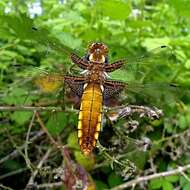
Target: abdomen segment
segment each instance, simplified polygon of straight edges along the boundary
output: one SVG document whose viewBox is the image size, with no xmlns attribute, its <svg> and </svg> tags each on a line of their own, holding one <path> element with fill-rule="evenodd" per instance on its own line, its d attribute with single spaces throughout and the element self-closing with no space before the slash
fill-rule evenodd
<svg viewBox="0 0 190 190">
<path fill-rule="evenodd" d="M 102 95 L 102 91 L 99 84 L 95 84 L 91 83 L 93 84 L 88 84 L 84 91 L 81 99 L 81 103 L 78 121 L 78 135 L 80 147 L 82 152 L 87 155 L 91 153 L 93 149 L 96 145 L 101 127 L 102 117 L 102 100 L 103 102 Z"/>
</svg>

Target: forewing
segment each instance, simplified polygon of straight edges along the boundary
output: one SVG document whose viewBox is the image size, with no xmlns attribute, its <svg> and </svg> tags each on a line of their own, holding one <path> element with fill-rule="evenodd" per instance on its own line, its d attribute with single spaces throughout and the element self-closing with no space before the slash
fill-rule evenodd
<svg viewBox="0 0 190 190">
<path fill-rule="evenodd" d="M 183 66 L 176 61 L 175 57 L 171 48 L 166 46 L 161 46 L 150 51 L 143 55 L 136 58 L 126 58 L 125 61 L 126 61 L 121 68 L 111 74 L 112 78 L 121 81 L 126 82 L 127 86 L 123 97 L 130 97 L 130 101 L 135 102 L 141 103 L 145 102 L 149 103 L 153 105 L 163 105 L 166 103 L 176 102 L 184 96 L 182 95 L 189 95 L 189 86 L 184 84 L 180 79 L 180 73 L 183 72 L 182 68 Z"/>
<path fill-rule="evenodd" d="M 8 31 L 11 29 L 12 34 L 19 39 L 26 40 L 30 40 L 39 44 L 44 45 L 53 49 L 60 52 L 70 54 L 73 50 L 67 46 L 61 43 L 59 40 L 52 36 L 51 31 L 44 27 L 37 28 L 39 27 L 35 27 L 35 25 L 34 20 L 30 18 L 25 15 L 12 16 L 10 15 L 1 15 L 0 18 L 1 19 L 5 22 L 6 22 Z"/>
<path fill-rule="evenodd" d="M 9 92 L 13 93 L 18 90 L 20 95 L 22 90 L 23 96 L 32 96 L 33 93 L 35 97 L 40 92 L 44 93 L 48 93 L 48 96 L 52 95 L 52 98 L 56 96 L 56 92 L 61 88 L 64 82 L 64 77 L 68 70 L 71 64 L 70 55 L 74 52 L 72 48 L 76 48 L 73 43 L 71 49 L 69 45 L 65 45 L 65 41 L 59 39 L 59 34 L 57 38 L 52 35 L 52 31 L 46 27 L 38 27 L 31 18 L 27 17 L 24 15 L 12 16 L 9 15 L 5 16 L 0 16 L 0 18 L 6 22 L 7 31 L 11 31 L 11 35 L 22 42 L 26 44 L 30 47 L 27 56 L 31 56 L 26 60 L 30 60 L 22 65 L 22 61 L 18 67 L 17 67 L 17 63 L 13 66 L 11 64 L 10 73 L 12 79 L 13 79 L 7 87 L 2 89 L 2 96 L 6 98 Z M 81 94 L 82 85 L 74 86 L 76 87 L 72 86 L 73 91 L 77 91 L 80 96 Z M 52 52 L 51 56 L 47 55 Z M 42 69 L 38 67 L 41 65 Z M 37 88 L 41 90 L 36 91 Z M 57 68 L 54 67 L 58 64 Z M 24 99 L 22 103 L 23 105 Z M 49 51 L 54 50 L 56 51 Z"/>
<path fill-rule="evenodd" d="M 62 89 L 64 82 L 64 77 L 63 73 L 53 72 L 48 71 L 44 69 L 36 68 L 38 67 L 26 66 L 27 67 L 21 66 L 11 66 L 9 70 L 11 76 L 10 77 L 11 80 L 9 81 L 4 89 L 2 89 L 0 93 L 2 98 L 2 102 L 4 102 L 4 104 L 19 105 L 36 105 L 40 102 L 44 102 L 47 106 L 49 101 L 53 102 L 52 101 L 56 102 L 58 100 L 57 97 L 61 92 L 60 90 Z"/>
<path fill-rule="evenodd" d="M 171 48 L 167 46 L 161 46 L 151 50 L 144 54 L 139 56 L 129 57 L 122 59 L 123 63 L 123 66 L 112 74 L 113 77 L 121 80 L 128 81 L 130 80 L 135 81 L 141 81 L 146 79 L 147 78 L 152 76 L 152 73 L 154 73 L 154 77 L 157 77 L 156 80 L 161 81 L 162 79 L 161 80 L 162 75 L 168 75 L 173 76 L 173 71 L 179 66 L 173 60 L 173 52 Z"/>
</svg>

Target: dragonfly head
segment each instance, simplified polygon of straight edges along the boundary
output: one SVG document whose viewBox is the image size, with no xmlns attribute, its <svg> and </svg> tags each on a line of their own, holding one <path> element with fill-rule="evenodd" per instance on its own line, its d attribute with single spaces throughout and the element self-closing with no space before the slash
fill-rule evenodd
<svg viewBox="0 0 190 190">
<path fill-rule="evenodd" d="M 91 43 L 88 47 L 89 61 L 94 62 L 101 63 L 105 63 L 107 59 L 108 53 L 108 48 L 105 44 L 97 42 L 93 43 Z"/>
</svg>

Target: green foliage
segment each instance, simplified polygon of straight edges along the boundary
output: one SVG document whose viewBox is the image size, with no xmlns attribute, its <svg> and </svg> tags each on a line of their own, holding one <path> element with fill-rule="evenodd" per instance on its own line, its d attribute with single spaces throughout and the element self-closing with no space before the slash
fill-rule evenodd
<svg viewBox="0 0 190 190">
<path fill-rule="evenodd" d="M 32 112 L 25 112 L 22 111 L 18 112 L 14 112 L 11 117 L 11 119 L 15 121 L 18 125 L 22 125 L 26 123 L 31 117 L 32 116 Z"/>
<path fill-rule="evenodd" d="M 190 15 L 189 10 L 190 6 L 189 2 L 190 2 L 189 0 L 176 0 L 171 2 L 170 1 L 170 5 L 174 7 L 178 13 L 180 15 L 187 18 L 188 19 L 190 19 Z"/>
<path fill-rule="evenodd" d="M 43 123 L 53 137 L 64 145 L 69 147 L 72 159 L 84 166 L 92 173 L 98 189 L 107 189 L 123 183 L 122 177 L 128 180 L 129 174 L 123 171 L 125 167 L 114 167 L 113 160 L 117 158 L 134 162 L 137 168 L 135 175 L 146 175 L 154 168 L 157 172 L 172 169 L 179 165 L 184 165 L 189 162 L 189 142 L 190 104 L 190 40 L 189 12 L 190 0 L 175 0 L 171 1 L 163 0 L 152 1 L 144 0 L 131 1 L 117 0 L 105 1 L 101 0 L 91 1 L 79 1 L 75 0 L 65 1 L 35 1 L 31 0 L 25 1 L 14 1 L 1 0 L 0 6 L 0 106 L 17 108 L 43 106 L 63 107 L 64 112 L 48 111 L 39 114 Z M 106 133 L 106 137 L 101 139 L 111 156 L 104 158 L 104 150 L 99 154 L 95 150 L 95 158 L 88 160 L 80 152 L 76 131 L 78 113 L 73 109 L 72 97 L 63 96 L 63 89 L 67 92 L 67 86 L 52 93 L 43 94 L 34 84 L 34 78 L 48 73 L 55 74 L 64 74 L 69 71 L 71 64 L 69 57 L 70 51 L 74 51 L 82 57 L 85 53 L 88 44 L 95 41 L 105 42 L 109 49 L 109 62 L 123 58 L 128 62 L 121 69 L 109 74 L 112 78 L 120 81 L 131 82 L 125 92 L 118 98 L 123 105 L 132 104 L 156 106 L 164 111 L 164 117 L 158 121 L 133 117 L 129 118 L 137 120 L 140 124 L 134 133 L 128 133 L 128 121 L 124 119 L 113 125 L 122 135 Z M 20 110 L 0 113 L 1 146 L 0 159 L 14 150 L 13 148 L 25 143 L 27 131 L 33 112 Z M 152 179 L 145 188 L 168 190 L 178 188 L 185 190 L 190 189 L 189 181 L 185 177 L 177 175 Z M 44 153 L 51 145 L 48 138 L 44 137 L 37 141 L 29 144 L 28 149 L 29 157 L 34 165 L 38 165 Z M 13 160 L 9 159 L 6 166 L 1 166 L 0 178 L 6 173 L 22 168 L 19 162 L 26 167 L 23 152 L 19 151 L 19 156 Z M 149 137 L 153 145 L 147 153 L 140 150 L 126 140 L 127 134 L 132 138 Z M 60 168 L 60 155 L 55 151 L 46 163 L 55 168 Z M 25 176 L 22 172 L 23 180 L 22 184 L 14 184 L 14 189 L 22 189 L 26 184 L 31 171 L 27 171 Z M 41 130 L 36 118 L 32 127 L 31 137 Z M 48 178 L 39 175 L 39 181 L 46 183 L 53 179 L 52 174 Z M 20 175 L 15 175 L 0 183 L 8 185 L 11 178 L 20 179 Z M 33 9 L 37 4 L 38 3 L 40 12 L 34 13 L 37 9 Z M 178 88 L 167 84 L 177 84 Z M 163 45 L 169 48 L 157 48 Z"/>
<path fill-rule="evenodd" d="M 150 186 L 150 189 L 158 189 L 162 187 L 163 179 L 161 178 L 158 178 L 151 180 L 150 184 L 149 188 Z"/>
<path fill-rule="evenodd" d="M 123 181 L 121 177 L 122 176 L 115 175 L 117 174 L 112 172 L 108 177 L 108 181 L 109 187 L 113 187 L 118 185 L 122 183 Z"/>
<path fill-rule="evenodd" d="M 99 180 L 96 180 L 96 188 L 100 190 L 103 190 L 108 188 L 108 186 L 106 184 Z"/>
<path fill-rule="evenodd" d="M 68 136 L 67 143 L 69 147 L 75 149 L 79 150 L 79 146 L 77 137 L 77 133 L 75 132 L 73 133 L 72 133 Z"/>
<path fill-rule="evenodd" d="M 164 190 L 172 190 L 173 189 L 173 185 L 169 182 L 167 181 L 163 181 L 162 188 Z"/>
<path fill-rule="evenodd" d="M 188 182 L 184 187 L 183 185 L 183 190 L 188 190 L 190 188 L 190 184 Z"/>
<path fill-rule="evenodd" d="M 102 12 L 100 13 L 104 15 L 102 16 L 108 16 L 112 19 L 119 20 L 123 20 L 127 19 L 131 12 L 131 6 L 130 2 L 126 3 L 127 2 L 123 1 L 124 2 L 116 0 L 104 1 L 98 0 L 96 3 L 95 8 L 97 12 Z"/>
<path fill-rule="evenodd" d="M 92 157 L 87 157 L 80 152 L 82 151 L 75 151 L 74 154 L 76 161 L 88 171 L 92 170 L 95 164 L 95 159 L 92 155 Z"/>
<path fill-rule="evenodd" d="M 62 130 L 64 130 L 64 129 L 67 125 L 67 116 L 64 112 L 60 112 L 58 113 L 53 113 L 48 120 L 46 126 L 49 132 L 53 135 L 59 135 Z"/>
</svg>

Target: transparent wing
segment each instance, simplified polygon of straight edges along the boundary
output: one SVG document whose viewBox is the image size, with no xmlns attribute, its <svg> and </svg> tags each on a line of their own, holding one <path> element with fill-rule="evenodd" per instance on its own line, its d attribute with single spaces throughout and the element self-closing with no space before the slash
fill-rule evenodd
<svg viewBox="0 0 190 190">
<path fill-rule="evenodd" d="M 128 66 L 132 68 L 134 64 L 151 64 L 149 63 L 158 64 L 156 63 L 161 61 L 159 60 L 163 60 L 167 61 L 172 55 L 173 57 L 173 50 L 168 46 L 162 45 L 164 46 L 160 46 L 155 48 L 148 51 L 142 55 L 138 56 L 134 58 L 128 58 L 124 59 L 128 62 L 127 64 L 127 68 Z"/>
<path fill-rule="evenodd" d="M 9 83 L 1 89 L 0 96 L 1 94 L 2 99 L 1 99 L 3 104 L 20 105 L 26 104 L 28 105 L 35 104 L 35 105 L 39 103 L 39 99 L 41 98 L 48 106 L 48 102 L 56 101 L 57 97 L 61 90 L 63 86 L 64 77 L 63 73 L 53 72 L 47 71 L 44 69 L 39 68 L 35 67 L 11 67 L 12 70 L 10 74 L 11 74 L 10 78 L 11 78 Z"/>
<path fill-rule="evenodd" d="M 129 80 L 136 81 L 145 81 L 145 79 L 153 75 L 154 72 L 154 78 L 157 77 L 155 81 L 162 81 L 162 75 L 168 75 L 173 76 L 174 73 L 171 73 L 179 66 L 174 61 L 173 59 L 174 55 L 172 50 L 170 47 L 166 46 L 160 46 L 145 53 L 145 54 L 138 56 L 125 58 L 123 59 L 124 63 L 121 69 L 118 70 L 114 72 L 111 76 L 120 80 L 129 81 Z"/>
<path fill-rule="evenodd" d="M 112 79 L 121 81 L 127 84 L 125 89 L 124 97 L 131 97 L 132 102 L 138 102 L 140 103 L 145 102 L 149 103 L 153 105 L 163 105 L 167 103 L 174 103 L 178 101 L 185 96 L 189 96 L 189 85 L 184 83 L 180 78 L 180 74 L 183 73 L 183 65 L 178 63 L 175 59 L 175 57 L 171 48 L 166 46 L 162 46 L 152 50 L 141 56 L 134 58 L 133 57 L 124 59 L 124 64 L 122 68 L 116 71 L 112 75 Z"/>
<path fill-rule="evenodd" d="M 68 72 L 71 62 L 69 58 L 70 53 L 74 51 L 68 46 L 63 44 L 59 39 L 55 38 L 47 28 L 43 27 L 36 28 L 33 20 L 23 15 L 15 17 L 9 16 L 0 16 L 0 20 L 6 21 L 7 27 L 7 31 L 11 31 L 11 35 L 16 37 L 16 39 L 20 39 L 21 43 L 27 43 L 28 48 L 30 52 L 25 56 L 31 56 L 26 58 L 28 62 L 15 64 L 10 63 L 10 69 L 7 69 L 9 73 L 6 74 L 7 78 L 11 78 L 7 86 L 0 89 L 0 93 L 4 99 L 8 99 L 6 94 L 13 95 L 12 101 L 7 100 L 4 102 L 11 104 L 16 104 L 15 100 L 14 95 L 23 96 L 20 100 L 19 104 L 25 102 L 24 97 L 32 97 L 36 96 L 42 92 L 55 94 L 63 85 L 64 75 Z M 54 53 L 50 56 L 47 56 L 47 53 Z M 49 52 L 49 49 L 56 50 Z M 35 90 L 40 88 L 40 91 Z M 59 54 L 55 53 L 59 51 Z M 10 77 L 8 76 L 10 73 Z"/>
<path fill-rule="evenodd" d="M 47 47 L 49 47 L 57 51 L 61 51 L 61 53 L 65 53 L 69 54 L 73 50 L 69 47 L 61 43 L 60 40 L 59 40 L 52 36 L 51 32 L 46 28 L 44 27 L 35 27 L 34 20 L 24 15 L 20 15 L 15 17 L 7 15 L 2 16 L 1 14 L 0 19 L 7 23 L 8 30 L 8 32 L 11 28 L 13 35 L 19 39 L 26 40 L 30 40 L 39 44 L 44 45 Z"/>
<path fill-rule="evenodd" d="M 124 99 L 125 99 L 127 95 L 129 98 L 133 99 L 134 102 L 139 103 L 143 103 L 148 105 L 157 106 L 160 108 L 165 106 L 168 105 L 176 105 L 176 103 L 179 103 L 182 99 L 186 97 L 190 98 L 190 90 L 189 86 L 183 85 L 178 85 L 173 83 L 161 82 L 155 82 L 142 84 L 138 83 L 129 82 L 126 87 L 124 93 Z"/>
</svg>

